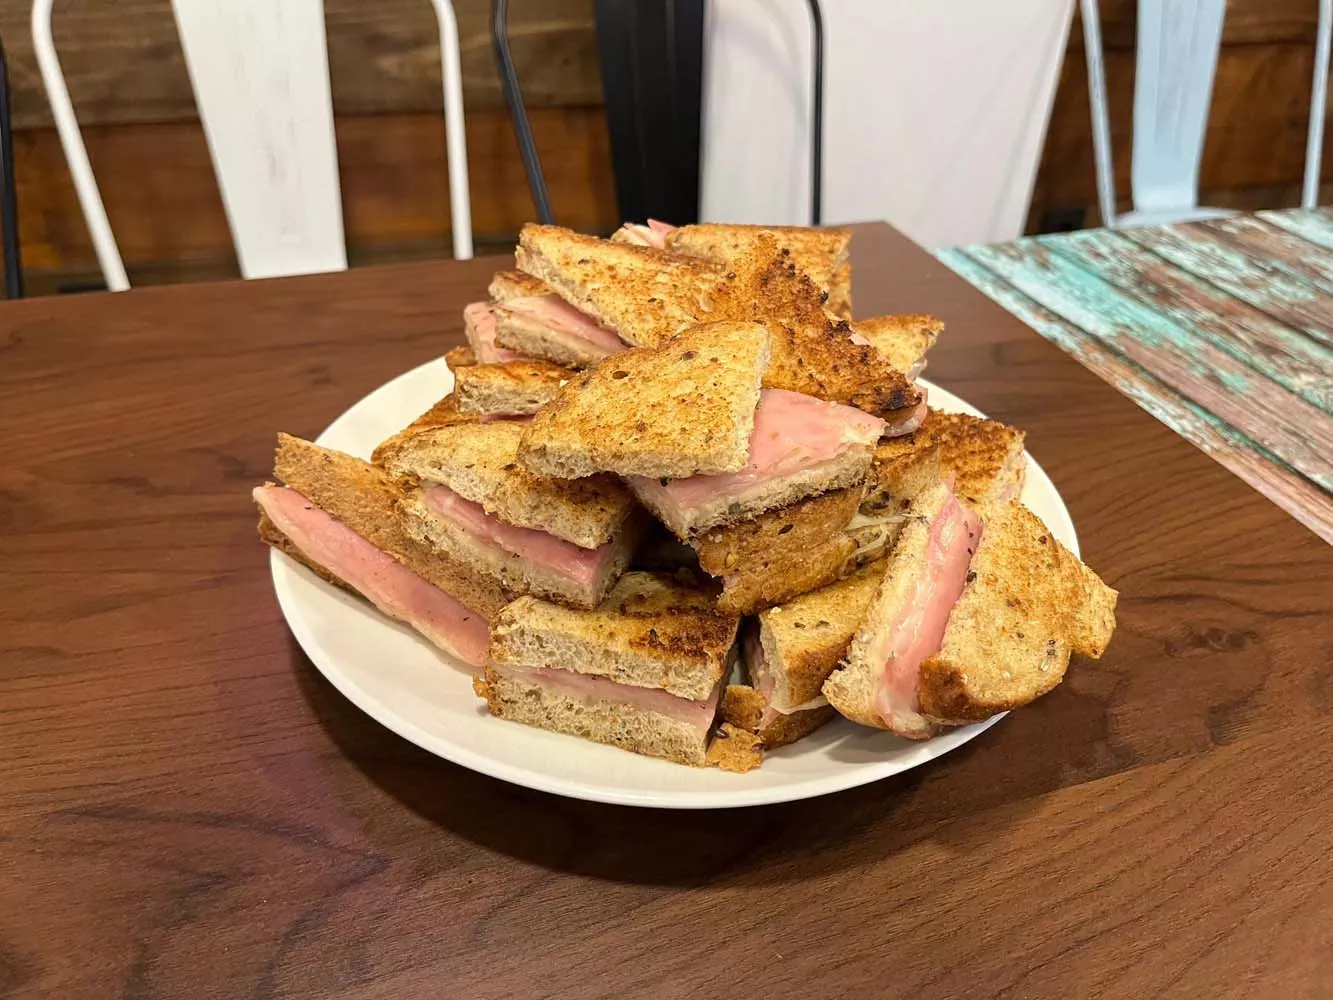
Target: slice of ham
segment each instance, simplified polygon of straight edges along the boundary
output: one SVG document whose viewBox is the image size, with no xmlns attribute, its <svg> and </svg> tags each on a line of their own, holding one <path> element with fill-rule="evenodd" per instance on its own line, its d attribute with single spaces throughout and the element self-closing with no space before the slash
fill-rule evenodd
<svg viewBox="0 0 1333 1000">
<path fill-rule="evenodd" d="M 503 307 L 514 314 L 532 320 L 557 334 L 578 339 L 606 356 L 628 349 L 616 333 L 603 327 L 586 315 L 554 294 L 514 298 L 503 303 Z"/>
<path fill-rule="evenodd" d="M 920 402 L 910 410 L 900 414 L 895 411 L 894 418 L 886 423 L 883 437 L 898 437 L 913 433 L 921 427 L 928 415 L 928 388 L 920 384 L 917 388 L 921 396 Z"/>
<path fill-rule="evenodd" d="M 622 227 L 622 232 L 626 235 L 628 242 L 661 250 L 666 249 L 665 239 L 676 227 L 650 218 L 646 224 L 625 223 Z"/>
<path fill-rule="evenodd" d="M 307 557 L 356 590 L 383 613 L 413 627 L 438 646 L 474 666 L 484 663 L 490 631 L 486 619 L 422 578 L 291 489 L 284 487 L 257 487 L 252 496 L 280 531 Z"/>
<path fill-rule="evenodd" d="M 615 541 L 608 542 L 595 549 L 586 549 L 543 531 L 511 525 L 486 512 L 482 505 L 468 500 L 444 486 L 432 483 L 423 489 L 423 499 L 431 512 L 456 524 L 479 542 L 515 555 L 532 563 L 547 567 L 581 586 L 592 586 L 607 570 L 614 557 Z"/>
<path fill-rule="evenodd" d="M 480 364 L 496 364 L 525 359 L 527 355 L 499 346 L 496 340 L 497 329 L 494 315 L 489 304 L 485 302 L 475 302 L 465 307 L 464 314 L 469 343 Z"/>
<path fill-rule="evenodd" d="M 720 499 L 737 497 L 773 481 L 786 478 L 834 460 L 849 448 L 873 445 L 882 434 L 885 422 L 856 408 L 785 390 L 764 388 L 761 393 L 750 441 L 749 462 L 737 473 L 662 481 L 643 477 L 631 477 L 636 490 L 664 510 L 689 511 Z"/>
<path fill-rule="evenodd" d="M 705 732 L 710 728 L 716 716 L 724 682 L 720 682 L 707 699 L 691 700 L 674 695 L 664 690 L 620 684 L 606 678 L 551 668 L 532 668 L 492 663 L 490 668 L 501 674 L 585 701 L 607 701 L 666 716 Z"/>
<path fill-rule="evenodd" d="M 983 527 L 978 516 L 952 494 L 930 524 L 923 572 L 914 583 L 911 598 L 896 619 L 880 630 L 878 639 L 869 651 L 870 662 L 883 665 L 875 697 L 875 708 L 889 730 L 908 738 L 923 739 L 934 735 L 938 727 L 920 713 L 919 690 L 920 666 L 941 648 L 950 615 L 962 593 L 973 554 L 980 540 Z"/>
</svg>

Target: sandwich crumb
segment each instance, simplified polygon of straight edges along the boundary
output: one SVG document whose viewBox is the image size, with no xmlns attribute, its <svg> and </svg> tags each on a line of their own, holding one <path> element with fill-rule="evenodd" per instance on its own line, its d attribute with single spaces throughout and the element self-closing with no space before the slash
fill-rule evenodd
<svg viewBox="0 0 1333 1000">
<path fill-rule="evenodd" d="M 706 752 L 706 761 L 709 766 L 715 766 L 722 770 L 734 773 L 743 773 L 758 768 L 762 763 L 763 756 L 761 741 L 757 735 L 737 728 L 729 723 L 724 722 L 710 743 Z"/>
</svg>

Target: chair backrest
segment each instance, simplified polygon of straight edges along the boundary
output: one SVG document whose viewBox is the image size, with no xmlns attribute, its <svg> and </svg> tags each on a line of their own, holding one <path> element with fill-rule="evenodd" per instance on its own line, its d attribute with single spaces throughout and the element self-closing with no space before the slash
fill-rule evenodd
<svg viewBox="0 0 1333 1000">
<path fill-rule="evenodd" d="M 1226 7 L 1226 0 L 1138 0 L 1137 39 L 1131 180 L 1134 213 L 1138 219 L 1160 221 L 1208 214 L 1198 206 L 1199 172 Z M 1081 0 L 1100 208 L 1105 225 L 1136 220 L 1117 214 L 1098 0 Z M 1329 61 L 1330 27 L 1333 23 L 1333 0 L 1319 0 L 1319 17 L 1302 203 L 1312 208 L 1317 198 Z"/>
<path fill-rule="evenodd" d="M 171 0 L 177 28 L 241 270 L 246 278 L 271 277 L 345 269 L 346 255 L 322 0 Z M 61 141 L 107 285 L 114 290 L 128 289 L 128 281 L 83 144 L 51 37 L 51 0 L 35 0 L 32 13 L 34 45 Z M 473 256 L 458 31 L 451 0 L 433 0 L 440 29 L 454 253 L 460 260 Z"/>
</svg>

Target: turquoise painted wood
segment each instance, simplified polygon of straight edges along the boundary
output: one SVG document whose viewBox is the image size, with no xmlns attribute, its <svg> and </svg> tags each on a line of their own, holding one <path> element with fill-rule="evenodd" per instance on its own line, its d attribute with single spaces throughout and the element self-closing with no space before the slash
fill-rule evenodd
<svg viewBox="0 0 1333 1000">
<path fill-rule="evenodd" d="M 1101 230 L 1039 237 L 996 246 L 956 248 L 939 253 L 942 262 L 1301 521 L 1327 541 L 1333 542 L 1333 215 L 1313 210 L 1118 231 Z"/>
<path fill-rule="evenodd" d="M 1095 230 L 1038 239 L 1044 246 L 1105 279 L 1179 325 L 1190 329 L 1327 413 L 1333 405 L 1333 350 L 1277 321 L 1265 313 L 1180 270 L 1114 231 Z"/>
</svg>

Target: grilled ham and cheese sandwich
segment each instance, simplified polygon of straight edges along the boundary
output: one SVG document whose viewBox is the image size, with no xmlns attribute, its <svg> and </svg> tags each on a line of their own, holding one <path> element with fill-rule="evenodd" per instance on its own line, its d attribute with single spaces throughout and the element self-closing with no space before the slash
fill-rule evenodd
<svg viewBox="0 0 1333 1000">
<path fill-rule="evenodd" d="M 284 485 L 267 484 L 252 491 L 260 511 L 259 534 L 266 543 L 302 563 L 324 579 L 366 599 L 387 616 L 410 625 L 438 647 L 466 663 L 479 666 L 484 660 L 488 639 L 488 622 L 513 596 L 459 562 L 440 558 L 420 545 L 403 530 L 394 510 L 401 497 L 398 486 L 383 470 L 361 460 L 285 434 L 279 434 L 274 476 Z"/>
<path fill-rule="evenodd" d="M 1099 658 L 1113 632 L 1116 593 L 1053 538 L 1040 519 L 1016 501 L 1008 501 L 985 520 L 940 483 L 916 499 L 912 517 L 888 557 L 884 577 L 851 644 L 845 664 L 824 682 L 823 693 L 838 711 L 854 721 L 916 739 L 930 738 L 943 726 L 979 721 L 1028 703 L 1060 684 L 1072 652 Z"/>
<path fill-rule="evenodd" d="M 503 609 L 494 621 L 485 672 L 474 685 L 494 716 L 690 765 L 703 767 L 724 684 L 732 665 L 739 618 L 716 611 L 714 594 L 665 575 L 635 572 L 624 575 L 602 604 L 593 610 L 573 610 L 525 596 Z"/>
<path fill-rule="evenodd" d="M 522 462 L 541 474 L 574 477 L 605 470 L 622 476 L 641 502 L 683 540 L 718 525 L 744 520 L 813 495 L 862 483 L 884 423 L 860 410 L 792 392 L 760 388 L 772 341 L 762 324 L 718 323 L 696 326 L 657 348 L 639 348 L 569 382 L 554 402 L 538 413 L 523 435 Z"/>
<path fill-rule="evenodd" d="M 495 318 L 495 339 L 505 349 L 571 368 L 591 367 L 607 357 L 625 349 L 625 345 L 615 331 L 603 326 L 595 319 L 563 299 L 542 281 L 521 272 L 508 271 L 496 273 L 490 285 L 491 310 Z"/>
<path fill-rule="evenodd" d="M 644 524 L 641 516 L 636 518 L 634 501 L 623 486 L 607 475 L 567 481 L 533 474 L 519 464 L 517 456 L 524 428 L 520 421 L 489 421 L 458 425 L 415 434 L 393 450 L 387 461 L 389 472 L 409 480 L 400 507 L 407 532 L 422 545 L 493 580 L 497 585 L 519 594 L 531 593 L 580 607 L 592 607 L 599 603 L 626 567 Z"/>
</svg>

